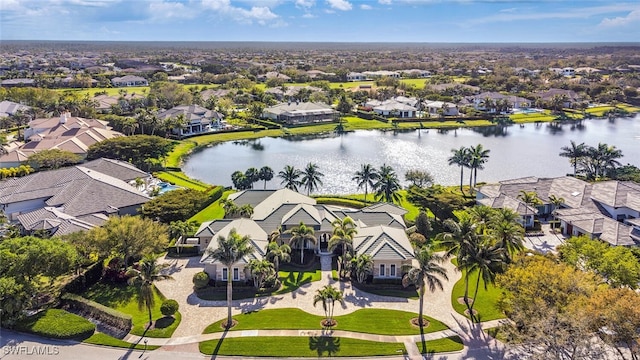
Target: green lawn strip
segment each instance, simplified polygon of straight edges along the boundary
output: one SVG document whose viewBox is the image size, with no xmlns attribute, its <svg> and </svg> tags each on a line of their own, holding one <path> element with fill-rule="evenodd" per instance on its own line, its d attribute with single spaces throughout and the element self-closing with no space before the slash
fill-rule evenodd
<svg viewBox="0 0 640 360">
<path fill-rule="evenodd" d="M 16 324 L 16 329 L 20 331 L 31 333 L 44 337 L 60 339 L 74 339 L 81 340 L 89 337 L 95 332 L 95 325 L 86 319 L 82 317 L 60 309 L 48 309 L 26 318 Z"/>
<path fill-rule="evenodd" d="M 381 309 L 359 309 L 352 313 L 334 317 L 339 324 L 332 329 L 384 335 L 411 335 L 420 334 L 419 328 L 412 325 L 409 320 L 416 317 L 416 313 L 395 310 Z M 324 317 L 307 313 L 297 308 L 286 308 L 282 309 L 270 309 L 233 316 L 239 322 L 232 330 L 273 330 L 284 329 L 288 330 L 303 329 L 321 329 L 321 321 Z M 423 330 L 428 333 L 449 329 L 442 323 L 429 317 L 425 316 L 431 324 Z M 220 324 L 227 319 L 222 319 L 210 325 L 204 330 L 204 334 L 224 331 Z"/>
<path fill-rule="evenodd" d="M 89 88 L 91 89 L 66 88 L 54 89 L 54 91 L 64 93 L 74 93 L 81 96 L 89 95 L 91 97 L 95 97 L 96 93 L 101 93 L 106 92 L 107 95 L 112 96 L 119 96 L 121 91 L 125 91 L 129 94 L 136 94 L 145 95 L 149 93 L 150 87 L 148 86 L 130 86 L 132 87 L 118 88 Z"/>
<path fill-rule="evenodd" d="M 200 352 L 210 355 L 262 356 L 277 357 L 343 357 L 354 356 L 358 357 L 369 356 L 400 355 L 406 351 L 403 343 L 386 343 L 346 338 L 312 337 L 251 337 L 249 338 L 229 338 L 221 340 L 212 340 L 199 343 Z"/>
<path fill-rule="evenodd" d="M 276 295 L 287 293 L 293 291 L 298 288 L 302 285 L 308 283 L 321 280 L 321 270 L 317 270 L 313 271 L 279 271 L 279 278 L 281 282 L 281 287 L 276 291 L 271 294 Z"/>
<path fill-rule="evenodd" d="M 155 177 L 164 181 L 184 188 L 188 188 L 201 191 L 205 191 L 213 187 L 212 185 L 209 185 L 194 179 L 187 177 L 184 173 L 175 171 L 162 171 L 154 173 Z"/>
<path fill-rule="evenodd" d="M 108 346 L 113 347 L 133 349 L 140 350 L 145 350 L 145 344 L 135 344 L 127 342 L 123 340 L 118 339 L 103 333 L 97 332 L 90 337 L 82 341 L 85 343 L 97 345 Z M 150 351 L 158 348 L 161 346 L 147 345 L 146 350 Z"/>
<path fill-rule="evenodd" d="M 194 149 L 197 144 L 195 141 L 186 140 L 180 141 L 174 146 L 172 150 L 165 159 L 165 166 L 170 167 L 180 167 L 183 157 L 187 155 Z"/>
<path fill-rule="evenodd" d="M 411 299 L 417 300 L 419 298 L 415 290 L 411 288 L 407 290 L 403 289 L 395 289 L 375 288 L 375 286 L 370 287 L 361 287 L 355 286 L 363 291 L 372 294 L 383 296 L 395 297 Z"/>
<path fill-rule="evenodd" d="M 201 224 L 206 221 L 224 218 L 224 210 L 221 205 L 221 200 L 226 199 L 230 194 L 235 192 L 235 190 L 229 190 L 224 192 L 222 197 L 209 205 L 193 216 L 189 219 L 197 222 Z"/>
<path fill-rule="evenodd" d="M 418 348 L 421 353 L 431 353 L 454 352 L 463 350 L 464 346 L 462 340 L 457 336 L 450 337 L 434 340 L 430 340 L 423 342 L 421 341 L 416 343 Z"/>
<path fill-rule="evenodd" d="M 486 291 L 484 287 L 484 281 L 480 279 L 478 294 L 475 302 L 473 308 L 478 314 L 480 321 L 487 321 L 505 318 L 505 316 L 496 306 L 496 305 L 502 294 L 502 290 L 488 283 Z M 461 275 L 462 275 L 461 279 L 457 281 L 453 288 L 451 301 L 454 308 L 457 312 L 463 315 L 467 309 L 465 304 L 458 301 L 458 299 L 464 297 L 464 279 L 466 272 L 462 271 Z M 476 287 L 477 271 L 471 274 L 469 281 L 469 297 L 472 298 Z"/>
<path fill-rule="evenodd" d="M 174 319 L 164 317 L 161 312 L 160 309 L 164 296 L 156 289 L 154 293 L 155 304 L 152 310 L 152 317 L 154 321 L 154 325 L 159 327 L 150 329 L 145 334 L 145 329 L 149 319 L 147 309 L 138 307 L 137 294 L 137 290 L 134 286 L 120 285 L 113 285 L 98 283 L 90 288 L 82 294 L 83 297 L 92 300 L 119 311 L 132 316 L 133 326 L 130 333 L 134 335 L 159 338 L 167 338 L 171 336 L 179 324 L 182 317 L 179 312 L 174 315 Z"/>
</svg>

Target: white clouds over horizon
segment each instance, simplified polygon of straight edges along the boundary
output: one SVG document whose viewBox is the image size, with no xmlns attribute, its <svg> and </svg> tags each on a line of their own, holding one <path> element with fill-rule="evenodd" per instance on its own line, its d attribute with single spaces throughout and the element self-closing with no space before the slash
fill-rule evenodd
<svg viewBox="0 0 640 360">
<path fill-rule="evenodd" d="M 605 18 L 600 22 L 599 27 L 623 27 L 632 24 L 640 24 L 640 10 L 634 10 L 630 12 L 625 16 L 620 16 L 613 18 Z"/>
<path fill-rule="evenodd" d="M 349 1 L 345 0 L 326 0 L 328 5 L 333 9 L 344 11 L 348 11 L 352 9 L 352 5 Z"/>
<path fill-rule="evenodd" d="M 264 25 L 268 21 L 277 19 L 279 16 L 272 12 L 270 8 L 265 6 L 253 6 L 249 9 L 247 9 L 231 5 L 231 0 L 202 0 L 203 7 L 210 9 L 219 14 L 229 16 L 237 21 L 251 23 L 255 21 L 260 24 Z"/>
</svg>

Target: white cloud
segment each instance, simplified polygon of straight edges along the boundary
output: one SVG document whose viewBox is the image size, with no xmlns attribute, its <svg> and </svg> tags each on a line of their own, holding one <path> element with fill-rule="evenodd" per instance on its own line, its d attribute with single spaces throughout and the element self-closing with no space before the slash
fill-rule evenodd
<svg viewBox="0 0 640 360">
<path fill-rule="evenodd" d="M 151 14 L 152 19 L 156 20 L 157 19 L 182 18 L 191 18 L 197 16 L 197 11 L 193 8 L 189 8 L 185 7 L 183 3 L 173 2 L 151 2 L 149 5 L 149 10 Z"/>
<path fill-rule="evenodd" d="M 632 24 L 640 23 L 640 10 L 635 10 L 630 12 L 625 16 L 621 17 L 609 18 L 604 18 L 599 25 L 601 27 L 622 27 L 627 25 Z"/>
<path fill-rule="evenodd" d="M 361 4 L 360 7 L 363 10 L 369 10 L 374 9 L 369 5 L 365 4 Z"/>
<path fill-rule="evenodd" d="M 307 8 L 307 9 L 312 7 L 315 6 L 315 0 L 296 0 L 295 3 L 296 7 L 303 8 Z"/>
<path fill-rule="evenodd" d="M 316 17 L 312 14 L 310 13 L 306 13 L 302 15 L 302 19 L 303 18 L 311 19 L 309 18 L 314 18 Z"/>
<path fill-rule="evenodd" d="M 249 9 L 233 6 L 231 4 L 230 0 L 202 0 L 202 5 L 206 8 L 210 9 L 218 13 L 232 17 L 235 21 L 251 23 L 255 21 L 263 25 L 272 20 L 280 18 L 266 6 L 254 6 Z"/>
<path fill-rule="evenodd" d="M 332 8 L 337 10 L 346 11 L 350 10 L 352 9 L 352 5 L 349 1 L 345 0 L 327 0 L 328 5 Z"/>
<path fill-rule="evenodd" d="M 378 0 L 378 3 L 382 5 L 391 5 L 392 1 L 393 0 Z"/>
</svg>

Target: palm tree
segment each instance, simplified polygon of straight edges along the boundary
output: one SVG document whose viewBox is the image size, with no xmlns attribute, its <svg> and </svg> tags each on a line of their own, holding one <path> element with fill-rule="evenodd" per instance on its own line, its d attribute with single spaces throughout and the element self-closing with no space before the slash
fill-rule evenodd
<svg viewBox="0 0 640 360">
<path fill-rule="evenodd" d="M 578 163 L 578 160 L 582 157 L 586 155 L 586 146 L 584 143 L 576 144 L 573 140 L 570 142 L 570 146 L 566 146 L 562 147 L 559 156 L 566 157 L 570 159 L 570 163 L 574 166 L 574 176 L 576 176 Z"/>
<path fill-rule="evenodd" d="M 227 199 L 221 199 L 220 203 L 224 211 L 224 218 L 233 218 L 237 216 L 239 212 L 239 208 L 235 203 L 233 200 Z"/>
<path fill-rule="evenodd" d="M 158 264 L 157 260 L 159 256 L 153 255 L 147 255 L 139 262 L 139 269 L 131 269 L 129 275 L 131 276 L 128 281 L 130 285 L 132 285 L 138 288 L 138 305 L 139 309 L 146 307 L 148 311 L 149 319 L 149 328 L 153 322 L 152 315 L 152 309 L 155 304 L 154 282 L 169 279 L 173 279 L 170 275 L 162 274 L 162 270 L 166 268 L 169 264 Z"/>
<path fill-rule="evenodd" d="M 233 324 L 231 314 L 232 292 L 232 266 L 238 262 L 244 257 L 251 254 L 255 249 L 251 246 L 251 240 L 249 236 L 243 236 L 239 234 L 235 228 L 232 228 L 227 237 L 221 236 L 218 237 L 218 247 L 214 250 L 208 250 L 210 256 L 216 261 L 217 261 L 226 267 L 227 271 L 227 300 L 228 314 L 226 323 L 224 325 L 228 330 Z"/>
<path fill-rule="evenodd" d="M 319 171 L 317 164 L 308 163 L 305 168 L 301 173 L 302 177 L 300 184 L 304 186 L 307 190 L 307 195 L 310 195 L 310 192 L 317 190 L 319 186 L 323 184 L 321 179 L 325 175 Z"/>
<path fill-rule="evenodd" d="M 322 289 L 318 289 L 313 301 L 314 308 L 318 302 L 322 303 L 325 314 L 325 323 L 328 327 L 333 325 L 333 316 L 335 304 L 336 301 L 342 303 L 344 302 L 342 293 L 331 285 L 325 285 Z"/>
<path fill-rule="evenodd" d="M 365 192 L 365 196 L 364 200 L 367 201 L 367 196 L 369 187 L 374 188 L 375 182 L 379 177 L 379 175 L 375 168 L 370 164 L 361 164 L 360 170 L 356 172 L 352 180 L 357 181 L 358 189 L 364 187 Z"/>
<path fill-rule="evenodd" d="M 504 250 L 505 262 L 510 263 L 512 260 L 514 255 L 524 249 L 523 241 L 524 229 L 515 219 L 510 221 L 505 219 L 504 217 L 496 216 L 491 223 L 490 230 L 490 235 L 497 241 L 496 246 Z"/>
<path fill-rule="evenodd" d="M 464 301 L 469 313 L 471 320 L 475 322 L 480 321 L 473 312 L 473 307 L 476 302 L 480 283 L 480 279 L 483 279 L 485 291 L 488 284 L 494 284 L 497 273 L 503 269 L 504 261 L 504 249 L 497 245 L 493 245 L 485 241 L 478 241 L 470 249 L 471 251 L 466 257 L 458 258 L 458 269 L 465 272 L 465 286 Z M 469 283 L 470 276 L 477 271 L 477 277 L 473 300 L 470 302 L 468 297 Z"/>
<path fill-rule="evenodd" d="M 282 179 L 281 184 L 287 188 L 294 191 L 298 191 L 298 187 L 300 183 L 299 179 L 302 174 L 301 171 L 290 165 L 286 165 L 284 169 L 278 173 L 278 177 Z"/>
<path fill-rule="evenodd" d="M 451 151 L 453 155 L 448 159 L 448 165 L 456 165 L 460 167 L 460 189 L 462 194 L 464 195 L 463 187 L 464 167 L 466 167 L 468 163 L 468 149 L 464 147 L 460 147 L 459 149 L 452 149 Z"/>
<path fill-rule="evenodd" d="M 279 272 L 279 266 L 281 262 L 289 262 L 291 259 L 291 255 L 290 257 L 291 250 L 290 246 L 286 244 L 278 245 L 276 241 L 271 241 L 267 247 L 267 251 L 265 256 L 267 260 L 271 261 L 274 265 L 276 274 L 280 273 Z"/>
<path fill-rule="evenodd" d="M 392 167 L 384 164 L 380 167 L 378 180 L 373 187 L 376 189 L 376 200 L 383 200 L 390 203 L 397 202 L 401 201 L 401 196 L 398 192 L 401 188 L 398 177 Z"/>
<path fill-rule="evenodd" d="M 614 146 L 610 146 L 603 143 L 599 143 L 596 149 L 597 159 L 598 157 L 598 163 L 600 167 L 599 172 L 595 175 L 606 176 L 612 172 L 615 168 L 620 166 L 622 164 L 617 160 L 623 157 L 622 151 L 618 149 Z"/>
<path fill-rule="evenodd" d="M 332 222 L 333 232 L 328 244 L 330 251 L 334 251 L 340 245 L 342 249 L 341 265 L 339 262 L 339 273 L 345 277 L 347 268 L 346 261 L 346 254 L 348 249 L 351 253 L 353 250 L 353 239 L 357 232 L 355 223 L 351 217 L 348 216 L 343 219 L 337 219 Z"/>
<path fill-rule="evenodd" d="M 405 266 L 403 270 L 406 272 L 402 280 L 403 287 L 406 287 L 412 284 L 415 285 L 419 298 L 419 310 L 418 323 L 421 328 L 425 325 L 423 318 L 423 310 L 425 289 L 428 287 L 432 293 L 436 288 L 443 289 L 443 285 L 441 280 L 438 275 L 448 281 L 447 270 L 437 264 L 444 262 L 445 258 L 443 256 L 436 254 L 428 245 L 415 250 L 414 255 L 417 264 L 414 268 L 410 265 Z"/>
<path fill-rule="evenodd" d="M 314 245 L 317 241 L 314 235 L 314 231 L 312 227 L 307 227 L 302 221 L 298 226 L 286 231 L 287 233 L 291 234 L 290 244 L 292 248 L 300 248 L 300 263 L 303 264 L 304 262 L 304 249 L 307 243 L 310 242 Z"/>
<path fill-rule="evenodd" d="M 363 283 L 369 275 L 373 273 L 373 268 L 374 264 L 371 255 L 366 254 L 358 255 L 350 260 L 351 269 L 356 275 L 356 279 L 358 283 Z"/>
<path fill-rule="evenodd" d="M 477 170 L 480 169 L 480 170 L 484 169 L 484 165 L 489 157 L 490 150 L 483 148 L 482 144 L 478 144 L 477 146 L 471 146 L 468 151 L 469 162 L 469 166 L 473 171 L 474 175 L 473 185 L 475 186 L 477 182 Z"/>
<path fill-rule="evenodd" d="M 263 166 L 259 171 L 259 179 L 263 181 L 264 181 L 264 189 L 266 189 L 266 185 L 268 181 L 269 181 L 274 178 L 274 173 L 272 169 L 268 166 Z"/>
<path fill-rule="evenodd" d="M 250 272 L 256 289 L 259 289 L 263 287 L 264 282 L 267 278 L 275 273 L 274 268 L 274 264 L 267 260 L 252 259 L 247 266 Z"/>
<path fill-rule="evenodd" d="M 246 178 L 250 188 L 253 189 L 253 184 L 258 181 L 260 180 L 259 171 L 257 168 L 251 167 L 245 171 L 244 175 Z"/>
<path fill-rule="evenodd" d="M 535 207 L 542 204 L 542 202 L 535 191 L 529 191 L 521 190 L 517 198 L 522 201 L 528 206 L 525 209 L 525 218 L 523 222 L 523 226 L 526 230 L 527 219 L 528 213 L 528 207 L 530 206 Z M 535 213 L 531 215 L 535 215 Z"/>
</svg>

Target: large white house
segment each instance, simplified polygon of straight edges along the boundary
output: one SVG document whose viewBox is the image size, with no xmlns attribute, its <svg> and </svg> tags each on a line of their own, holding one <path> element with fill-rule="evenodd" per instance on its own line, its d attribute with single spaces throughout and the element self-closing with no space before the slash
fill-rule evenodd
<svg viewBox="0 0 640 360">
<path fill-rule="evenodd" d="M 353 240 L 353 246 L 357 254 L 370 254 L 374 262 L 374 278 L 402 278 L 402 266 L 413 263 L 413 250 L 405 231 L 406 227 L 403 218 L 406 210 L 391 204 L 376 204 L 357 210 L 317 204 L 315 199 L 288 189 L 279 190 L 246 190 L 229 196 L 238 206 L 248 204 L 253 206 L 254 212 L 250 219 L 227 219 L 204 222 L 190 241 L 200 246 L 205 252 L 200 261 L 204 266 L 204 270 L 215 280 L 226 280 L 229 276 L 219 263 L 211 258 L 210 252 L 217 248 L 217 237 L 228 235 L 233 228 L 242 236 L 248 235 L 254 248 L 253 254 L 239 262 L 233 268 L 232 279 L 241 281 L 249 278 L 244 266 L 252 259 L 263 259 L 268 241 L 268 235 L 279 228 L 282 234 L 279 241 L 286 244 L 291 236 L 285 232 L 302 223 L 314 229 L 315 243 L 309 242 L 302 245 L 304 249 L 312 250 L 316 253 L 325 253 L 329 251 L 328 246 L 333 230 L 332 222 L 337 219 L 343 219 L 348 216 L 355 220 L 357 233 Z"/>
</svg>

